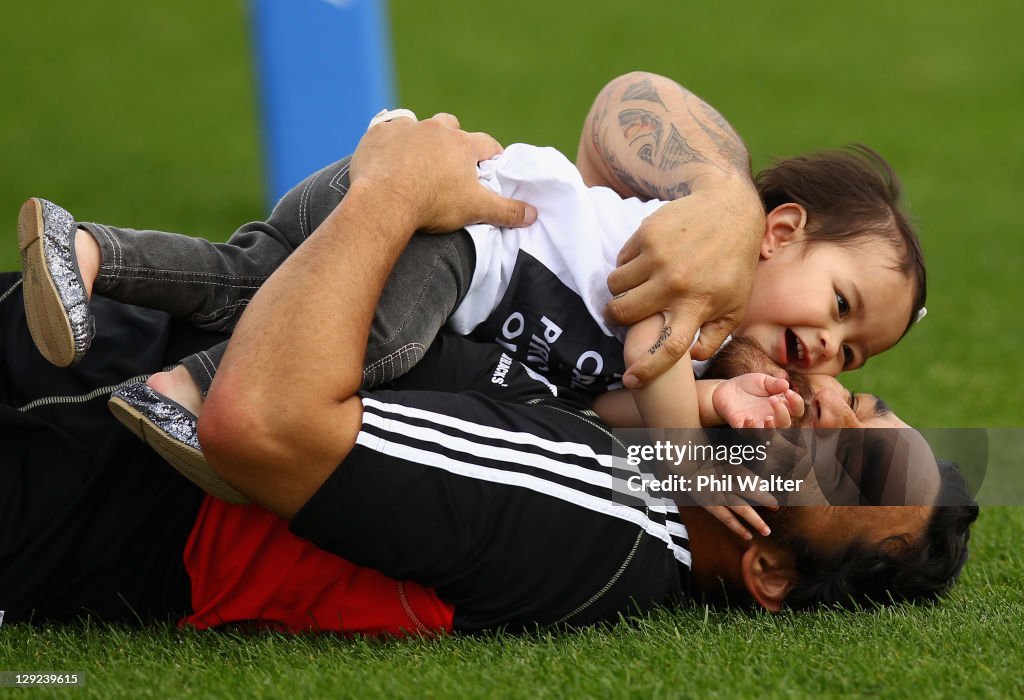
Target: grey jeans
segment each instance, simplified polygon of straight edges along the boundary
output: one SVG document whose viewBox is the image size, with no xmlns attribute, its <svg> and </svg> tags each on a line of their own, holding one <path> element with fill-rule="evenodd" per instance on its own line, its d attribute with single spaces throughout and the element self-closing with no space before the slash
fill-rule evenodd
<svg viewBox="0 0 1024 700">
<path fill-rule="evenodd" d="M 223 244 L 173 233 L 120 228 L 98 223 L 78 223 L 98 241 L 102 262 L 93 292 L 118 301 L 155 309 L 188 319 L 194 325 L 209 330 L 231 332 L 252 295 L 279 265 L 318 227 L 347 193 L 349 158 L 345 158 L 311 175 L 282 198 L 266 221 L 244 224 Z M 475 266 L 475 251 L 468 233 L 463 230 L 449 234 L 413 236 L 389 277 L 375 313 L 364 363 L 364 387 L 373 387 L 402 375 L 416 364 L 468 290 Z M 208 391 L 227 342 L 182 360 L 204 394 Z"/>
</svg>

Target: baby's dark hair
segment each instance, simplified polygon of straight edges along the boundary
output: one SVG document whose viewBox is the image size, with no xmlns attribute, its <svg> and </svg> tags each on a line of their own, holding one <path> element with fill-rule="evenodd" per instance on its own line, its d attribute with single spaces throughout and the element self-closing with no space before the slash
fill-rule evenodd
<svg viewBox="0 0 1024 700">
<path fill-rule="evenodd" d="M 842 245 L 855 245 L 871 237 L 887 240 L 898 252 L 894 269 L 908 276 L 914 284 L 913 306 L 904 333 L 912 326 L 926 301 L 926 270 L 920 242 L 907 216 L 900 208 L 901 188 L 898 178 L 886 160 L 874 150 L 862 145 L 852 145 L 840 150 L 824 151 L 782 160 L 757 174 L 755 182 L 766 213 L 785 203 L 799 203 L 807 212 L 806 240 L 811 243 L 830 242 Z"/>
</svg>

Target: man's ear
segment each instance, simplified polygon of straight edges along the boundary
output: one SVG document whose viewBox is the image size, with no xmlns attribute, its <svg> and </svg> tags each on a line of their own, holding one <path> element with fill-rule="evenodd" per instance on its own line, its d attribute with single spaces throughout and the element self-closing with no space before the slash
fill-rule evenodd
<svg viewBox="0 0 1024 700">
<path fill-rule="evenodd" d="M 766 215 L 765 234 L 762 241 L 760 254 L 762 259 L 768 259 L 779 249 L 787 245 L 804 239 L 807 214 L 803 206 L 795 203 L 787 203 L 778 206 Z"/>
<path fill-rule="evenodd" d="M 772 612 L 778 612 L 787 596 L 799 579 L 795 566 L 795 558 L 790 550 L 760 538 L 745 551 L 741 561 L 742 576 L 744 584 L 751 596 L 763 607 Z"/>
</svg>

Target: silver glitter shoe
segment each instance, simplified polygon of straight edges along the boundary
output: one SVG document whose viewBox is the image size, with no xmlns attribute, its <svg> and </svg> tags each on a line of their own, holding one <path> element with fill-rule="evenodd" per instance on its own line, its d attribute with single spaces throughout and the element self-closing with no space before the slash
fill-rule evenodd
<svg viewBox="0 0 1024 700">
<path fill-rule="evenodd" d="M 74 241 L 77 225 L 69 213 L 51 202 L 33 197 L 24 203 L 19 214 L 19 247 L 22 261 L 25 310 L 30 333 L 38 349 L 47 360 L 60 367 L 70 366 L 81 359 L 89 347 L 95 332 L 95 322 L 89 311 L 89 302 L 76 258 Z"/>
<path fill-rule="evenodd" d="M 197 417 L 182 406 L 144 384 L 139 383 L 122 388 L 112 392 L 108 405 L 114 416 L 134 434 L 151 447 L 172 466 L 184 476 L 207 492 L 229 503 L 246 504 L 250 502 L 216 475 L 204 458 L 198 440 Z"/>
</svg>

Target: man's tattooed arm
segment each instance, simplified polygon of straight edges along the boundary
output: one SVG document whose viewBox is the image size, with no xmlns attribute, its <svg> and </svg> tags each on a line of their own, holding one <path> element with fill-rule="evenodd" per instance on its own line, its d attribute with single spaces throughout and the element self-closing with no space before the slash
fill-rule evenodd
<svg viewBox="0 0 1024 700">
<path fill-rule="evenodd" d="M 623 196 L 672 200 L 689 195 L 700 178 L 706 175 L 736 175 L 750 180 L 750 165 L 747 151 L 738 135 L 719 113 L 691 92 L 667 78 L 649 73 L 631 73 L 614 80 L 602 90 L 588 115 L 581 139 L 577 162 L 588 184 L 609 186 Z"/>
<path fill-rule="evenodd" d="M 608 290 L 614 295 L 604 311 L 609 319 L 620 326 L 641 323 L 659 313 L 666 322 L 651 332 L 650 341 L 628 361 L 623 385 L 636 388 L 674 371 L 679 358 L 708 359 L 745 314 L 765 225 L 764 208 L 751 178 L 749 158 L 743 142 L 721 115 L 695 95 L 669 79 L 649 73 L 631 73 L 615 79 L 602 89 L 587 117 L 576 162 L 586 184 L 607 186 L 622 196 L 673 200 L 644 219 L 619 252 L 616 269 L 608 277 Z M 687 364 L 682 372 L 692 384 L 692 372 Z M 685 344 L 700 329 L 696 345 Z"/>
</svg>

